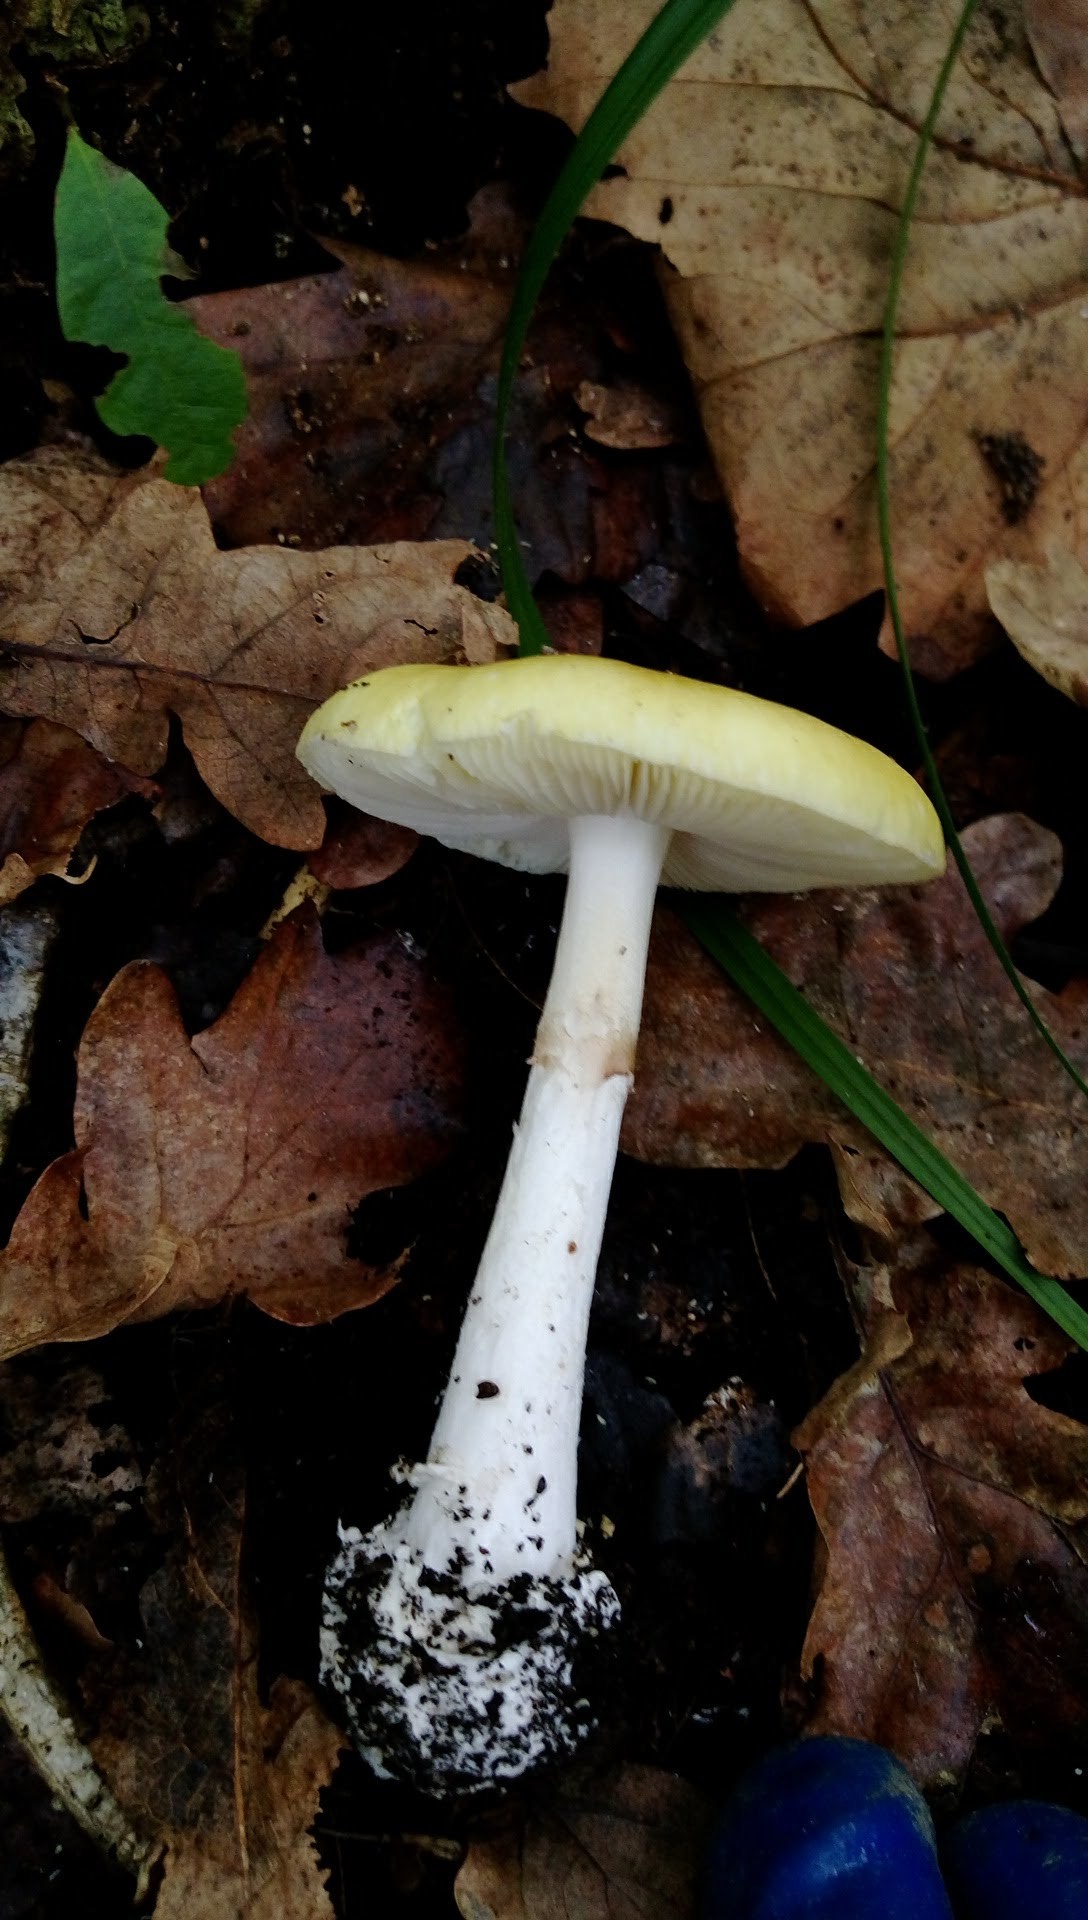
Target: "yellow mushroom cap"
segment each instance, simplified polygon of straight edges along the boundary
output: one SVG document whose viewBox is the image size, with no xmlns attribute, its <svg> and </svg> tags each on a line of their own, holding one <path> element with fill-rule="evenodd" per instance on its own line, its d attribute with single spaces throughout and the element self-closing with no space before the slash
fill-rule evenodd
<svg viewBox="0 0 1088 1920">
<path fill-rule="evenodd" d="M 565 871 L 569 857 L 568 820 L 574 816 L 633 813 L 672 830 L 662 878 L 668 884 L 704 890 L 770 890 L 928 880 L 944 870 L 944 845 L 935 811 L 913 778 L 879 751 L 800 711 L 717 686 L 592 656 L 548 655 L 478 667 L 411 665 L 383 668 L 333 695 L 312 715 L 299 741 L 298 756 L 315 779 L 367 813 L 416 829 L 446 844 L 528 872 Z"/>
</svg>

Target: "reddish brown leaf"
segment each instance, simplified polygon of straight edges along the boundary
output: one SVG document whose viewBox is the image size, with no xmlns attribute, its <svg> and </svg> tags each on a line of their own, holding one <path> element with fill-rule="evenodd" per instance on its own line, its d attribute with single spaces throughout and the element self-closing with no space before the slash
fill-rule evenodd
<svg viewBox="0 0 1088 1920">
<path fill-rule="evenodd" d="M 685 1781 L 651 1768 L 630 1766 L 611 1776 L 588 1784 L 572 1780 L 560 1794 L 533 1802 L 520 1819 L 507 1816 L 477 1834 L 454 1890 L 463 1920 L 691 1920 L 708 1828 L 708 1806 Z"/>
<path fill-rule="evenodd" d="M 806 1640 L 803 1665 L 819 1686 L 811 1730 L 852 1734 L 888 1745 L 928 1784 L 960 1776 L 988 1717 L 1025 1718 L 1023 1661 L 1010 1658 L 1032 1589 L 1047 1588 L 1049 1618 L 1074 1622 L 1082 1644 L 1088 1623 L 1088 1575 L 1078 1534 L 1088 1516 L 1088 1428 L 1035 1402 L 1023 1382 L 1062 1361 L 1068 1345 L 1021 1294 L 986 1272 L 940 1260 L 924 1233 L 893 1277 L 868 1275 L 870 1342 L 867 1359 L 832 1390 L 794 1438 L 806 1457 L 809 1492 L 827 1550 L 827 1567 Z M 1061 1729 L 1088 1741 L 1088 1692 L 1071 1692 L 1068 1660 L 1046 1670 L 1038 1624 L 1034 1635 L 1030 1742 L 1043 1745 Z"/>
<path fill-rule="evenodd" d="M 132 792 L 152 793 L 148 783 L 107 762 L 71 730 L 40 721 L 24 726 L 0 719 L 0 906 L 13 899 L 35 879 L 47 874 L 63 875 L 79 835 L 93 815 Z"/>
<path fill-rule="evenodd" d="M 319 1322 L 374 1299 L 396 1276 L 348 1258 L 344 1245 L 349 1211 L 365 1194 L 412 1178 L 434 1162 L 454 1135 L 459 1095 L 459 1062 L 448 1006 L 395 938 L 378 939 L 335 957 L 325 954 L 315 916 L 305 910 L 282 925 L 218 1022 L 189 1041 L 167 976 L 151 965 L 132 965 L 117 976 L 91 1016 L 80 1050 L 74 1150 L 47 1169 L 28 1198 L 0 1261 L 0 1350 L 6 1355 L 49 1340 L 93 1338 L 122 1321 L 245 1294 L 277 1317 L 298 1323 Z"/>
<path fill-rule="evenodd" d="M 260 542 L 280 532 L 308 547 L 343 541 L 365 544 L 427 537 L 445 502 L 437 470 L 443 446 L 480 420 L 485 406 L 478 389 L 497 359 L 512 290 L 511 248 L 501 269 L 492 251 L 404 262 L 334 242 L 341 268 L 296 281 L 203 296 L 190 304 L 203 332 L 242 354 L 251 411 L 236 437 L 238 452 L 232 467 L 205 491 L 213 521 L 233 545 Z"/>
<path fill-rule="evenodd" d="M 932 886 L 766 898 L 746 908 L 747 923 L 814 1006 L 991 1205 L 1005 1213 L 1040 1268 L 1066 1276 L 1088 1273 L 1088 1193 L 1082 1176 L 1088 1129 L 1085 1104 L 1035 1034 L 988 946 L 957 875 L 953 871 Z M 844 1156 L 843 1192 L 850 1210 L 871 1225 L 894 1229 L 935 1210 L 875 1149 L 871 1138 L 733 988 L 674 916 L 662 914 L 652 948 L 636 1084 L 623 1142 L 638 1157 L 675 1165 L 781 1166 L 807 1141 L 831 1142 Z M 1056 838 L 1019 815 L 981 821 L 964 836 L 970 858 L 999 925 L 1008 939 L 1049 904 L 1061 872 Z M 1088 1071 L 1088 982 L 1075 982 L 1060 995 L 1036 992 L 1041 1010 L 1083 1072 Z"/>
<path fill-rule="evenodd" d="M 285 546 L 218 551 L 200 496 L 151 476 L 116 472 L 92 456 L 49 447 L 0 470 L 0 515 L 9 531 L 0 565 L 0 706 L 15 715 L 45 717 L 75 730 L 97 750 L 136 773 L 154 773 L 165 759 L 170 715 L 176 713 L 200 773 L 217 798 L 253 831 L 274 843 L 306 850 L 319 846 L 325 823 L 319 791 L 293 757 L 298 734 L 313 705 L 359 671 L 404 660 L 488 659 L 514 633 L 506 615 L 454 585 L 454 575 L 470 550 L 463 541 L 299 553 Z"/>
<path fill-rule="evenodd" d="M 331 889 L 350 889 L 374 884 L 395 874 L 408 860 L 418 844 L 418 837 L 412 830 L 365 815 L 332 797 L 328 802 L 329 824 L 322 846 L 309 857 L 307 864 L 318 880 Z"/>
</svg>

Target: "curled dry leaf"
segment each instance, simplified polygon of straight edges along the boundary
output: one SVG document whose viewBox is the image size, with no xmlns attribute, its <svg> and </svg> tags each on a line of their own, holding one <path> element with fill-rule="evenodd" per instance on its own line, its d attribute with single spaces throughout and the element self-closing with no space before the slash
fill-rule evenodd
<svg viewBox="0 0 1088 1920">
<path fill-rule="evenodd" d="M 5 1356 L 47 1341 L 95 1338 L 119 1323 L 246 1294 L 275 1317 L 299 1324 L 317 1323 L 375 1299 L 397 1276 L 349 1258 L 344 1246 L 350 1211 L 368 1192 L 406 1182 L 434 1163 L 455 1135 L 459 1102 L 459 1054 L 447 1003 L 395 938 L 380 938 L 332 958 L 324 951 L 316 918 L 305 910 L 281 926 L 217 1023 L 189 1040 L 168 978 L 156 967 L 139 963 L 120 972 L 92 1014 L 80 1048 L 74 1151 L 52 1164 L 31 1191 L 0 1260 L 0 1350 Z"/>
<path fill-rule="evenodd" d="M 1088 705 L 1088 573 L 1078 558 L 1066 550 L 1052 549 L 1042 565 L 1007 560 L 994 563 L 986 572 L 986 585 L 991 608 L 1024 659 L 1052 685 L 1080 705 Z"/>
<path fill-rule="evenodd" d="M 558 1795 L 532 1802 L 521 1816 L 507 1816 L 474 1837 L 454 1890 L 463 1920 L 629 1920 L 693 1920 L 699 1875 L 709 1827 L 709 1808 L 695 1789 L 679 1778 L 647 1767 L 629 1766 L 604 1779 L 588 1782 L 571 1781 Z"/>
<path fill-rule="evenodd" d="M 948 10 L 899 0 L 772 0 L 770 5 L 736 7 L 697 50 L 617 154 L 622 171 L 595 188 L 586 210 L 661 245 L 668 265 L 664 286 L 713 452 L 735 514 L 741 558 L 754 589 L 775 614 L 798 625 L 819 620 L 881 585 L 874 488 L 879 339 L 895 230 L 917 137 L 954 23 Z M 903 290 L 890 427 L 897 576 L 918 665 L 944 675 L 970 660 L 991 636 L 982 569 L 996 557 L 1039 558 L 1049 539 L 1085 527 L 1088 395 L 1085 308 L 1088 297 L 1088 203 L 1053 99 L 1032 59 L 1019 9 L 978 9 L 952 79 L 921 188 Z M 558 114 L 577 129 L 657 9 L 656 0 L 558 0 L 550 15 L 549 69 L 516 90 L 519 100 Z"/>
<path fill-rule="evenodd" d="M 892 888 L 768 898 L 748 904 L 746 922 L 821 1015 L 993 1207 L 1005 1213 L 1038 1267 L 1065 1277 L 1088 1274 L 1088 1195 L 1082 1175 L 1088 1125 L 1083 1100 L 1038 1040 L 986 941 L 955 871 L 925 888 Z M 637 1076 L 623 1136 L 625 1149 L 646 1160 L 689 1166 L 781 1166 L 807 1141 L 826 1141 L 841 1151 L 845 1204 L 868 1225 L 895 1227 L 934 1213 L 933 1204 L 875 1150 L 871 1137 L 735 990 L 675 917 L 662 913 L 652 943 Z M 1056 837 L 1020 815 L 994 816 L 966 830 L 963 844 L 1006 940 L 1045 909 L 1061 877 Z M 1044 1016 L 1082 1072 L 1088 1070 L 1088 982 L 1077 981 L 1059 995 L 1035 992 Z"/>
<path fill-rule="evenodd" d="M 311 708 L 354 674 L 399 661 L 489 660 L 514 633 L 507 616 L 456 585 L 453 577 L 472 549 L 460 541 L 301 553 L 282 546 L 218 551 L 201 497 L 152 476 L 117 472 L 92 456 L 49 447 L 0 470 L 0 518 L 8 533 L 0 560 L 0 707 L 14 715 L 43 717 L 75 730 L 98 751 L 135 773 L 154 773 L 165 759 L 171 713 L 177 716 L 200 773 L 216 797 L 251 830 L 275 844 L 309 850 L 320 844 L 326 824 L 319 791 L 294 758 L 295 743 Z"/>
<path fill-rule="evenodd" d="M 608 448 L 625 451 L 666 447 L 683 438 L 683 427 L 676 410 L 634 382 L 626 382 L 609 386 L 587 381 L 578 386 L 575 396 L 578 405 L 587 415 L 585 430 L 587 437 Z"/>
<path fill-rule="evenodd" d="M 107 762 L 70 729 L 39 720 L 25 725 L 0 719 L 0 906 L 8 903 L 40 876 L 65 874 L 79 834 L 94 815 L 134 791 L 150 796 L 150 784 Z"/>
<path fill-rule="evenodd" d="M 805 1456 L 810 1499 L 826 1546 L 826 1568 L 805 1644 L 803 1665 L 819 1691 L 810 1731 L 850 1734 L 890 1746 L 925 1784 L 946 1784 L 962 1775 L 983 1725 L 1001 1723 L 1039 1753 L 1062 1738 L 1088 1743 L 1087 1661 L 1088 1581 L 1080 1535 L 1088 1518 L 1088 1428 L 1036 1402 L 1025 1383 L 1064 1360 L 1068 1344 L 1024 1296 L 992 1275 L 942 1259 L 924 1231 L 904 1247 L 898 1269 L 860 1274 L 870 1335 L 866 1356 L 807 1418 L 794 1440 Z M 1029 1663 L 1022 1656 L 1025 1611 L 1033 1627 Z"/>
</svg>

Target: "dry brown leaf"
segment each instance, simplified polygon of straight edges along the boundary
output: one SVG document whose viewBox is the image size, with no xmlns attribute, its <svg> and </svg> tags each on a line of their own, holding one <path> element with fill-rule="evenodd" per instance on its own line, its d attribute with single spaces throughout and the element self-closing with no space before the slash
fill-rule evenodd
<svg viewBox="0 0 1088 1920">
<path fill-rule="evenodd" d="M 746 907 L 746 922 L 819 1013 L 995 1209 L 1004 1212 L 1039 1268 L 1065 1276 L 1088 1274 L 1088 1194 L 1083 1177 L 1088 1123 L 1084 1102 L 1033 1030 L 989 947 L 953 868 L 931 886 L 765 898 Z M 624 1130 L 624 1147 L 646 1161 L 685 1166 L 781 1166 L 807 1141 L 831 1142 L 841 1153 L 845 1204 L 865 1224 L 898 1233 L 907 1220 L 928 1218 L 937 1208 L 874 1149 L 871 1137 L 736 991 L 677 919 L 663 912 L 652 943 L 637 1076 Z M 1061 877 L 1056 837 L 1020 816 L 1006 814 L 977 824 L 964 833 L 965 847 L 997 922 L 1008 939 L 1045 909 Z M 1044 1016 L 1083 1073 L 1088 1070 L 1088 981 L 1054 995 L 1039 988 L 1034 994 Z"/>
<path fill-rule="evenodd" d="M 876 371 L 892 244 L 917 136 L 955 22 L 950 10 L 899 0 L 774 0 L 735 8 L 704 42 L 618 152 L 623 172 L 595 188 L 586 210 L 660 244 L 672 269 L 664 283 L 683 352 L 696 384 L 708 437 L 735 514 L 742 561 L 755 590 L 776 615 L 800 625 L 823 618 L 882 584 L 875 514 Z M 1088 529 L 1087 201 L 1053 100 L 1033 63 L 1019 9 L 978 9 L 949 89 L 921 187 L 903 291 L 890 429 L 897 577 L 918 665 L 945 675 L 974 657 L 991 632 L 982 571 L 997 556 L 1037 560 L 1057 534 L 1075 547 Z M 550 15 L 549 69 L 516 92 L 578 128 L 657 8 L 657 0 L 558 0 Z"/>
<path fill-rule="evenodd" d="M 152 794 L 148 783 L 107 762 L 72 731 L 39 720 L 27 726 L 0 718 L 0 906 L 8 903 L 40 876 L 65 875 L 71 854 L 84 827 L 95 814 L 133 792 Z"/>
<path fill-rule="evenodd" d="M 1031 47 L 1043 75 L 1057 99 L 1066 131 L 1076 152 L 1083 159 L 1088 143 L 1088 17 L 1082 0 L 1024 0 L 1025 25 Z"/>
<path fill-rule="evenodd" d="M 1088 705 L 1088 570 L 1067 550 L 1053 549 L 1041 565 L 1008 560 L 997 562 L 986 570 L 986 585 L 991 608 L 1024 659 L 1047 681 L 1080 705 Z"/>
<path fill-rule="evenodd" d="M 278 1318 L 301 1324 L 319 1322 L 373 1300 L 396 1276 L 349 1258 L 344 1245 L 350 1210 L 369 1192 L 401 1184 L 434 1163 L 455 1135 L 459 1102 L 459 1054 L 447 1003 L 395 937 L 379 938 L 334 957 L 325 952 L 313 912 L 306 910 L 281 926 L 217 1023 L 189 1040 L 168 978 L 156 967 L 139 963 L 120 972 L 92 1014 L 80 1048 L 74 1150 L 48 1167 L 24 1204 L 0 1261 L 0 1353 L 6 1356 L 49 1340 L 94 1338 L 121 1322 L 245 1294 Z"/>
<path fill-rule="evenodd" d="M 557 1796 L 531 1804 L 521 1817 L 507 1818 L 474 1838 L 454 1889 L 463 1920 L 691 1920 L 708 1829 L 709 1812 L 705 1801 L 687 1782 L 648 1767 L 629 1766 L 601 1781 L 573 1782 Z"/>
<path fill-rule="evenodd" d="M 507 616 L 454 584 L 454 574 L 471 550 L 463 541 L 299 553 L 283 546 L 217 550 L 200 495 L 143 474 L 119 473 L 91 455 L 48 447 L 0 469 L 0 520 L 7 534 L 0 556 L 0 707 L 13 715 L 43 717 L 72 728 L 101 753 L 135 773 L 153 774 L 165 759 L 171 713 L 177 716 L 200 773 L 216 797 L 251 830 L 276 844 L 308 850 L 320 845 L 325 823 L 320 793 L 293 757 L 298 734 L 312 706 L 357 672 L 404 660 L 489 659 L 514 633 Z"/>
<path fill-rule="evenodd" d="M 175 1435 L 172 1454 L 158 1469 L 153 1508 L 168 1548 L 162 1564 L 141 1589 L 138 1643 L 87 1667 L 83 1686 L 97 1723 L 91 1744 L 98 1767 L 139 1828 L 167 1847 L 154 1913 L 155 1920 L 330 1920 L 333 1910 L 309 1831 L 344 1742 L 303 1684 L 279 1678 L 264 1703 L 259 1693 L 257 1631 L 239 1575 L 245 1490 L 221 1408 L 201 1407 L 199 1432 Z"/>
<path fill-rule="evenodd" d="M 1068 1344 L 1022 1294 L 984 1271 L 943 1261 L 922 1233 L 892 1275 L 865 1275 L 871 1333 L 866 1357 L 809 1416 L 795 1438 L 806 1459 L 809 1494 L 826 1545 L 827 1565 L 804 1647 L 803 1668 L 818 1684 L 818 1704 L 808 1730 L 854 1735 L 887 1745 L 928 1785 L 961 1776 L 984 1724 L 1000 1721 L 1039 1751 L 1061 1734 L 1088 1741 L 1088 1665 L 1084 1653 L 1088 1592 L 1083 1529 L 1088 1516 L 1088 1433 L 1083 1424 L 1036 1403 L 1023 1383 L 1064 1360 Z M 1035 1631 L 1027 1662 L 1020 1648 L 1026 1611 Z"/>
</svg>

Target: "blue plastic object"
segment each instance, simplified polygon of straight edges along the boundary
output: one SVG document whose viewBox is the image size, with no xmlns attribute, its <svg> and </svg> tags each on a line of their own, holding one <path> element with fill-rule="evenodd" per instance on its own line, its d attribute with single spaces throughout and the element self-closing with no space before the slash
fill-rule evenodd
<svg viewBox="0 0 1088 1920">
<path fill-rule="evenodd" d="M 1065 1808 L 1040 1802 L 1018 1801 L 991 1806 L 962 1820 L 946 1838 L 942 1850 L 942 1863 L 958 1920 L 1041 1920 L 1088 1920 L 1088 1820 Z"/>
<path fill-rule="evenodd" d="M 711 1851 L 703 1904 L 703 1920 L 951 1920 L 952 1913 L 937 1861 L 933 1826 L 926 1803 L 905 1770 L 883 1748 L 845 1738 L 816 1738 L 775 1751 L 746 1777 L 725 1808 Z M 1016 1920 L 1027 1920 L 1032 1909 L 1019 1908 Z"/>
</svg>

